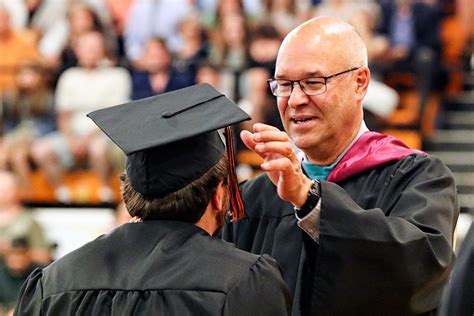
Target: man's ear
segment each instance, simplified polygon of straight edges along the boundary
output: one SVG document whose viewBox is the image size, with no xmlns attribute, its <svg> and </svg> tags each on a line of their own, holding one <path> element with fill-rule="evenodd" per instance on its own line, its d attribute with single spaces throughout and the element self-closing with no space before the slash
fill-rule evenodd
<svg viewBox="0 0 474 316">
<path fill-rule="evenodd" d="M 223 181 L 220 181 L 214 193 L 211 198 L 211 204 L 215 210 L 221 211 L 223 208 L 223 201 L 225 198 L 225 192 L 226 188 L 223 183 Z"/>
<path fill-rule="evenodd" d="M 357 70 L 356 74 L 355 83 L 356 83 L 355 87 L 356 99 L 358 102 L 362 102 L 367 92 L 368 87 L 371 76 L 369 68 L 365 66 L 364 66 Z"/>
</svg>

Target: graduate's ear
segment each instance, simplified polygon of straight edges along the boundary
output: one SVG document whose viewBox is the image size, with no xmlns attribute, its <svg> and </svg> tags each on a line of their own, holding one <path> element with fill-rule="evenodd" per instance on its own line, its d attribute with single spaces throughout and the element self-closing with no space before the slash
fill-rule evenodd
<svg viewBox="0 0 474 316">
<path fill-rule="evenodd" d="M 211 204 L 214 210 L 221 211 L 223 210 L 227 211 L 228 206 L 223 203 L 226 199 L 227 190 L 227 186 L 225 186 L 222 180 L 218 185 L 214 193 L 211 198 Z"/>
<path fill-rule="evenodd" d="M 370 71 L 368 67 L 363 66 L 355 72 L 355 89 L 356 99 L 358 102 L 362 102 L 367 92 L 368 87 L 371 76 Z"/>
</svg>

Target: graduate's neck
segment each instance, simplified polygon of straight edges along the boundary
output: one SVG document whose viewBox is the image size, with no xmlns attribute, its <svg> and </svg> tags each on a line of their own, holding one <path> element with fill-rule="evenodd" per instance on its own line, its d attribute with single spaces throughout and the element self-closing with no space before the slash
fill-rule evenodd
<svg viewBox="0 0 474 316">
<path fill-rule="evenodd" d="M 229 206 L 228 191 L 227 185 L 224 185 L 222 181 L 221 181 L 216 189 L 209 202 L 203 215 L 195 225 L 199 227 L 207 232 L 212 236 L 223 227 L 224 223 L 224 218 L 226 213 Z"/>
<path fill-rule="evenodd" d="M 205 212 L 204 213 L 200 219 L 195 225 L 196 226 L 206 231 L 209 235 L 213 236 L 220 228 L 217 220 L 214 214 L 215 214 L 215 210 L 212 210 L 212 205 L 208 205 Z"/>
</svg>

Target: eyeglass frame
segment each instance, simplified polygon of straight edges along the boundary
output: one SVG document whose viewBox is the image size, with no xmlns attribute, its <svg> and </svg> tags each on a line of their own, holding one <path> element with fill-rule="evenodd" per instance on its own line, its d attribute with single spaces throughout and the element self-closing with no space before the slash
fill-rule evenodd
<svg viewBox="0 0 474 316">
<path fill-rule="evenodd" d="M 327 90 L 327 81 L 330 79 L 346 73 L 354 71 L 359 69 L 362 67 L 358 66 L 360 67 L 354 67 L 350 69 L 334 74 L 326 76 L 313 76 L 304 78 L 297 80 L 279 79 L 273 78 L 267 79 L 267 82 L 269 86 L 271 92 L 274 96 L 279 97 L 289 97 L 293 91 L 294 89 L 294 83 L 298 83 L 299 86 L 302 91 L 307 95 L 311 95 L 311 96 L 325 93 Z M 301 81 L 304 80 L 311 79 L 324 79 L 324 90 L 320 92 L 316 93 L 309 94 L 306 92 L 301 84 Z M 291 88 L 289 94 L 284 96 L 280 96 L 275 94 L 272 90 L 271 83 L 278 80 L 283 80 L 287 82 L 291 83 Z"/>
</svg>

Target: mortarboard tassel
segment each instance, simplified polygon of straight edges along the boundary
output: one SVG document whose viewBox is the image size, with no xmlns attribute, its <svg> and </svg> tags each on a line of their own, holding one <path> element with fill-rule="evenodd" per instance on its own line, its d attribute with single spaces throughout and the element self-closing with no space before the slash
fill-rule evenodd
<svg viewBox="0 0 474 316">
<path fill-rule="evenodd" d="M 231 221 L 233 222 L 242 219 L 244 215 L 244 207 L 243 203 L 238 186 L 238 182 L 236 173 L 234 151 L 232 130 L 229 126 L 225 128 L 226 145 L 226 149 L 228 157 L 230 167 L 229 178 L 230 200 L 232 210 L 231 213 Z"/>
</svg>

